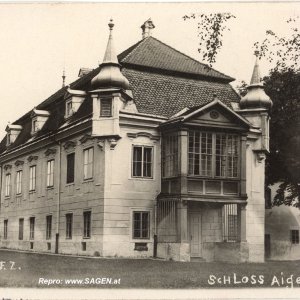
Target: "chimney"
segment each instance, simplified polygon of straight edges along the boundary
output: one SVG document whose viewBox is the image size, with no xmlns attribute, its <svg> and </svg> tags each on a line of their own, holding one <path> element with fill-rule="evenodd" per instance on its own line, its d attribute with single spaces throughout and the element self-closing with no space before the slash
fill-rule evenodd
<svg viewBox="0 0 300 300">
<path fill-rule="evenodd" d="M 152 29 L 156 28 L 155 27 L 150 17 L 141 27 L 142 29 L 142 37 L 143 39 L 148 37 L 152 35 Z"/>
</svg>

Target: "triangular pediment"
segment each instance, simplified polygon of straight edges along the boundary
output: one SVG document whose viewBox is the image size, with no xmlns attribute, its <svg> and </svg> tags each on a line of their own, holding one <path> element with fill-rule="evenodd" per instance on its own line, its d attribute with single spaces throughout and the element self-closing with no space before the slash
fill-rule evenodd
<svg viewBox="0 0 300 300">
<path fill-rule="evenodd" d="M 183 110 L 175 115 L 167 122 L 164 124 L 176 123 L 180 122 L 186 125 L 197 126 L 207 126 L 223 128 L 232 128 L 248 130 L 251 125 L 248 121 L 221 102 L 220 100 L 216 99 L 208 104 Z"/>
<path fill-rule="evenodd" d="M 208 104 L 198 108 L 193 108 L 185 112 L 182 120 L 183 122 L 191 125 L 195 124 L 196 125 L 207 125 L 225 128 L 229 128 L 236 127 L 248 129 L 250 125 L 247 120 L 242 117 L 229 108 L 220 101 L 219 100 L 215 100 Z"/>
</svg>

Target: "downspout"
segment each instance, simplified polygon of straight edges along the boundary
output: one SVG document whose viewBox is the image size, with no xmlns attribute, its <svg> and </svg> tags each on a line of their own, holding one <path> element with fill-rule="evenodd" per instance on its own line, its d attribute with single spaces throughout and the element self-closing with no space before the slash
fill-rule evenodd
<svg viewBox="0 0 300 300">
<path fill-rule="evenodd" d="M 60 211 L 61 185 L 61 142 L 58 142 L 59 147 L 58 160 L 58 172 L 59 170 L 58 177 L 58 183 L 57 202 L 57 208 L 56 223 L 56 227 L 55 244 L 55 253 L 58 254 L 59 244 L 59 234 L 60 216 Z"/>
<path fill-rule="evenodd" d="M 157 198 L 156 196 L 156 201 L 154 209 L 154 219 L 155 217 L 154 224 L 154 236 L 153 253 L 153 257 L 156 258 L 157 256 Z"/>
</svg>

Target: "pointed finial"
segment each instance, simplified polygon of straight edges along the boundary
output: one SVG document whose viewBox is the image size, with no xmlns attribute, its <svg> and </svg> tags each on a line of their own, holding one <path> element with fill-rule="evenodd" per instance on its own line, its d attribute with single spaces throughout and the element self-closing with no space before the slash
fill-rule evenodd
<svg viewBox="0 0 300 300">
<path fill-rule="evenodd" d="M 93 89 L 106 88 L 121 88 L 125 90 L 129 90 L 129 83 L 125 76 L 121 73 L 120 66 L 117 56 L 115 52 L 113 40 L 112 31 L 114 24 L 111 18 L 108 24 L 110 32 L 106 49 L 102 63 L 100 65 L 100 69 L 98 74 L 91 80 L 91 85 Z"/>
<path fill-rule="evenodd" d="M 112 31 L 114 26 L 113 19 L 111 18 L 109 23 L 108 24 L 110 32 L 111 31 Z"/>
<path fill-rule="evenodd" d="M 261 78 L 259 66 L 259 52 L 257 49 L 254 53 L 256 57 L 256 59 L 252 75 L 250 83 L 250 85 L 254 85 L 261 84 Z"/>
<path fill-rule="evenodd" d="M 65 69 L 63 69 L 63 73 L 62 78 L 63 79 L 62 83 L 62 87 L 65 87 L 65 80 L 66 78 L 65 73 Z"/>
<path fill-rule="evenodd" d="M 263 85 L 261 81 L 261 77 L 259 67 L 259 51 L 256 50 L 254 53 L 256 57 L 256 61 L 254 67 L 251 79 L 250 84 L 247 88 L 247 94 L 243 97 L 242 98 L 240 102 L 240 106 L 242 109 L 263 108 L 267 109 L 269 110 L 272 106 L 272 101 L 269 96 L 265 93 Z"/>
</svg>

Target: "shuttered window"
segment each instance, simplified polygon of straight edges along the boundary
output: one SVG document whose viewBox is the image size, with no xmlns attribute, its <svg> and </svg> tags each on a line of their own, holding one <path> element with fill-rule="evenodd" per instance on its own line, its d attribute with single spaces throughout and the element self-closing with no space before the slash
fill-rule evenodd
<svg viewBox="0 0 300 300">
<path fill-rule="evenodd" d="M 103 117 L 111 117 L 112 115 L 112 99 L 101 99 L 100 110 L 100 116 Z"/>
</svg>

